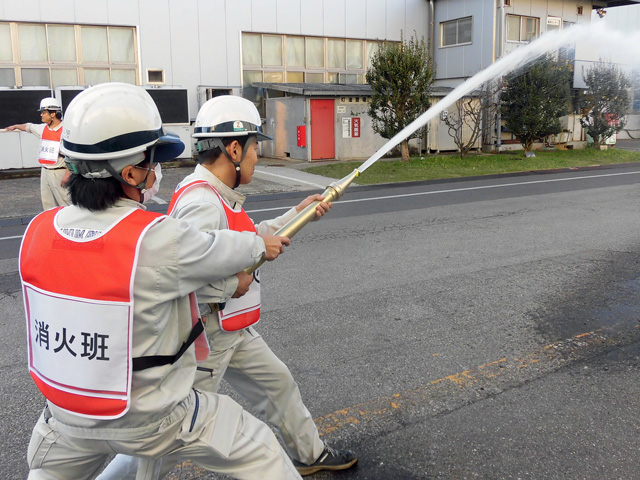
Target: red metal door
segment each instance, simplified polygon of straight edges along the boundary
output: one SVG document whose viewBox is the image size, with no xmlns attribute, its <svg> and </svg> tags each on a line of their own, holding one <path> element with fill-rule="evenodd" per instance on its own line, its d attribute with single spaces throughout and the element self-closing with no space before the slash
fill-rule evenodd
<svg viewBox="0 0 640 480">
<path fill-rule="evenodd" d="M 311 160 L 330 159 L 335 159 L 335 137 L 334 114 L 334 99 L 310 99 L 311 121 Z"/>
</svg>

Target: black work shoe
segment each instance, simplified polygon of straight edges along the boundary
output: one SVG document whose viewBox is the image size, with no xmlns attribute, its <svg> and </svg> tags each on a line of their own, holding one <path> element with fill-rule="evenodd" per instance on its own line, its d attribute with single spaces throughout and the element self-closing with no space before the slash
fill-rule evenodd
<svg viewBox="0 0 640 480">
<path fill-rule="evenodd" d="M 352 467 L 357 461 L 356 455 L 352 452 L 347 450 L 343 451 L 339 451 L 325 444 L 325 448 L 322 453 L 316 461 L 310 465 L 306 465 L 300 462 L 293 460 L 294 465 L 301 476 L 305 476 L 310 475 L 322 470 L 343 470 Z"/>
</svg>

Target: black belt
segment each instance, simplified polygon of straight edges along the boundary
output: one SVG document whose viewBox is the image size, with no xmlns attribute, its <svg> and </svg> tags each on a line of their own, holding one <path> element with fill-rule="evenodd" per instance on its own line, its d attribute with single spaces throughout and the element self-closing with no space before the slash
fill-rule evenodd
<svg viewBox="0 0 640 480">
<path fill-rule="evenodd" d="M 195 341 L 198 336 L 203 332 L 204 328 L 203 322 L 200 319 L 193 327 L 188 338 L 182 345 L 176 354 L 172 355 L 162 355 L 139 357 L 132 358 L 132 370 L 137 371 L 144 370 L 153 367 L 175 363 Z"/>
</svg>

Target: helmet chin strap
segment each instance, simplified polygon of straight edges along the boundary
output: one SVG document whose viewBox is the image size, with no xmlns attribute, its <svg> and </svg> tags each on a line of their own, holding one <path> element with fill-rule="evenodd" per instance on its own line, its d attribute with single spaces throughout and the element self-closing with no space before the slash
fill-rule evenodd
<svg viewBox="0 0 640 480">
<path fill-rule="evenodd" d="M 153 161 L 156 148 L 156 146 L 154 145 L 146 151 L 149 152 L 149 168 L 143 180 L 137 185 L 133 185 L 125 181 L 121 174 L 116 172 L 114 168 L 107 161 L 105 168 L 109 173 L 121 183 L 126 186 L 132 186 L 138 189 L 139 193 L 139 203 L 143 203 L 144 197 L 144 193 L 146 190 L 146 184 L 151 170 L 153 170 L 154 165 Z"/>
<path fill-rule="evenodd" d="M 211 143 L 218 147 L 222 152 L 234 166 L 236 175 L 234 184 L 233 189 L 237 188 L 240 184 L 241 180 L 241 169 L 240 164 L 244 159 L 249 149 L 249 146 L 258 138 L 254 135 L 250 135 L 247 140 L 243 149 L 242 154 L 240 161 L 236 162 L 232 159 L 222 141 L 220 138 L 215 138 L 209 139 Z"/>
</svg>

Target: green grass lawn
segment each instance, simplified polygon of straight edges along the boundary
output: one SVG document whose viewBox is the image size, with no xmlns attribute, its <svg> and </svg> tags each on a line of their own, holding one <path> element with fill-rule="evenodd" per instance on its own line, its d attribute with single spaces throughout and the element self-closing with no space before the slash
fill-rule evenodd
<svg viewBox="0 0 640 480">
<path fill-rule="evenodd" d="M 612 149 L 602 151 L 590 148 L 581 150 L 558 150 L 536 151 L 536 157 L 526 158 L 522 151 L 497 154 L 471 154 L 463 158 L 458 155 L 429 155 L 411 158 L 409 162 L 381 159 L 369 168 L 357 178 L 356 182 L 361 185 L 475 176 L 528 171 L 590 166 L 634 162 L 640 162 L 640 152 Z M 343 178 L 364 162 L 338 162 L 330 164 L 305 168 L 306 172 L 333 178 Z"/>
</svg>

